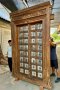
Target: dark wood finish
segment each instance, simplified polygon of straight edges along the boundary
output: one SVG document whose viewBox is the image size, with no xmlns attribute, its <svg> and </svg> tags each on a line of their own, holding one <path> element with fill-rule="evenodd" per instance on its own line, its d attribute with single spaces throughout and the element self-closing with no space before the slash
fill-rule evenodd
<svg viewBox="0 0 60 90">
<path fill-rule="evenodd" d="M 50 17 L 50 20 L 54 20 L 54 15 L 53 13 Z"/>
<path fill-rule="evenodd" d="M 20 11 L 15 12 L 11 14 L 11 19 L 12 35 L 12 48 L 13 56 L 12 54 L 13 64 L 13 75 L 16 77 L 20 78 L 22 80 L 28 81 L 28 82 L 36 84 L 42 86 L 42 89 L 40 90 L 43 90 L 44 87 L 49 88 L 51 88 L 50 77 L 50 47 L 49 43 L 50 27 L 50 19 L 52 19 L 51 17 L 50 8 L 51 6 L 49 2 L 47 2 L 45 3 L 31 7 L 30 8 L 24 9 Z"/>
</svg>

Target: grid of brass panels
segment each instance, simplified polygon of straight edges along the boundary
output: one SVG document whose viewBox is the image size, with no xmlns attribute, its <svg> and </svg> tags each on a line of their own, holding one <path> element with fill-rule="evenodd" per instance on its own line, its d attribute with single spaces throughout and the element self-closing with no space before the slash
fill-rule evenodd
<svg viewBox="0 0 60 90">
<path fill-rule="evenodd" d="M 42 25 L 42 21 L 39 23 L 28 25 L 23 26 L 19 27 L 19 42 L 20 56 L 20 73 L 25 75 L 29 75 L 34 78 L 42 79 L 43 77 L 43 69 L 42 60 L 43 62 L 42 57 L 43 57 L 42 52 L 43 54 L 42 49 L 42 42 L 43 44 L 42 39 L 42 32 L 43 30 Z M 29 48 L 30 46 L 30 50 Z"/>
<path fill-rule="evenodd" d="M 20 26 L 19 35 L 19 43 L 20 55 L 20 73 L 28 75 L 29 73 L 29 66 L 28 62 L 29 64 L 28 57 L 28 26 L 22 26 L 21 28 Z"/>
</svg>

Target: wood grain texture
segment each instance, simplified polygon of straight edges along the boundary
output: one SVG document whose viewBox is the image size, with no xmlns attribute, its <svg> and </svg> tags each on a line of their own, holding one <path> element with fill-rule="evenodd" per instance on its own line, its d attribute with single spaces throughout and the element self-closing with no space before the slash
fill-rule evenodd
<svg viewBox="0 0 60 90">
<path fill-rule="evenodd" d="M 50 88 L 51 88 L 50 83 L 51 85 L 50 78 L 50 50 L 49 39 L 50 35 L 49 37 L 50 33 L 50 21 L 51 17 L 50 8 L 51 6 L 49 2 L 47 2 L 40 5 L 37 5 L 33 7 L 19 11 L 12 13 L 11 14 L 11 26 L 12 30 L 11 28 L 12 34 L 12 50 L 13 56 L 12 54 L 13 64 L 13 75 L 16 77 L 21 78 L 19 79 L 24 80 L 34 84 L 40 85 L 42 86 L 41 90 L 43 90 L 43 87 Z M 37 64 L 37 59 L 39 59 L 37 55 L 39 54 L 37 53 L 41 50 L 38 50 L 38 45 L 40 44 L 37 44 L 41 42 L 38 40 L 42 39 L 42 42 L 43 42 L 42 45 L 42 73 L 40 70 L 40 73 L 38 72 L 37 68 L 39 63 Z M 20 58 L 21 58 L 21 49 L 18 48 L 22 45 L 23 47 L 23 49 L 25 48 L 24 47 L 23 45 L 28 45 L 28 50 L 25 50 L 25 51 L 23 50 L 22 51 L 23 51 L 23 55 L 22 54 L 23 60 L 23 64 L 19 64 L 21 63 Z M 38 30 L 39 29 L 35 28 L 36 30 L 32 30 L 31 27 L 35 25 L 36 25 L 35 27 L 37 27 L 37 23 L 38 24 L 41 24 L 42 26 L 42 28 Z M 24 44 L 24 43 L 26 39 L 26 36 L 24 39 L 24 34 L 27 33 L 28 33 L 28 44 Z M 33 53 L 32 46 L 35 45 L 35 51 L 33 51 L 37 54 L 35 56 L 31 56 L 32 51 Z M 22 28 L 26 26 L 28 26 L 28 31 L 21 31 L 21 27 Z M 35 64 L 34 64 L 31 63 L 31 59 L 34 58 L 35 58 L 36 62 Z M 42 38 L 41 37 L 41 36 L 39 38 L 37 33 L 40 33 L 41 34 L 42 31 L 42 37 Z M 33 67 L 36 66 L 36 70 L 32 70 L 31 67 L 32 69 L 32 64 L 33 66 Z M 31 33 L 33 33 L 31 32 L 35 33 L 35 37 L 32 37 Z M 40 74 L 41 72 L 42 76 L 42 80 L 40 77 L 40 79 L 38 78 Z M 25 68 L 25 64 L 28 64 L 28 69 Z M 36 72 L 36 77 L 32 76 L 32 71 L 34 76 L 35 75 L 34 73 Z M 28 62 L 25 62 L 25 58 L 28 58 Z M 21 42 L 19 45 L 19 41 L 21 41 L 21 39 L 23 43 L 21 44 Z M 35 44 L 31 43 L 31 42 L 35 40 Z M 28 55 L 27 57 L 25 56 L 24 55 L 26 55 L 26 52 L 27 51 Z M 23 68 L 21 69 L 20 66 L 21 65 L 23 65 Z M 22 32 L 22 36 L 20 39 L 19 35 L 21 35 Z M 19 72 L 23 69 L 23 73 Z M 25 70 L 28 70 L 28 72 L 26 71 L 25 73 Z M 28 73 L 29 71 L 29 74 L 24 74 L 27 73 Z M 40 53 L 41 55 L 41 52 Z"/>
</svg>

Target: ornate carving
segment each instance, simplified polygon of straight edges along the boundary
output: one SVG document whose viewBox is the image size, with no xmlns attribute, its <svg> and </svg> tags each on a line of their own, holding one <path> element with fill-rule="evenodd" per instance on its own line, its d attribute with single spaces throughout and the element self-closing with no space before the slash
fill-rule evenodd
<svg viewBox="0 0 60 90">
<path fill-rule="evenodd" d="M 26 15 L 23 16 L 22 19 L 25 19 L 34 17 L 46 14 L 46 11 L 44 10 L 39 10 L 41 11 L 34 12 L 30 14 Z"/>
<path fill-rule="evenodd" d="M 27 19 L 40 16 L 43 15 L 47 14 L 46 13 L 46 10 L 44 8 L 43 10 L 39 10 L 36 12 L 37 11 L 34 12 L 33 10 L 33 13 L 28 13 L 30 14 L 27 13 L 24 15 L 18 17 L 18 15 L 16 18 L 16 16 L 13 18 L 12 19 L 13 21 L 18 20 Z"/>
</svg>

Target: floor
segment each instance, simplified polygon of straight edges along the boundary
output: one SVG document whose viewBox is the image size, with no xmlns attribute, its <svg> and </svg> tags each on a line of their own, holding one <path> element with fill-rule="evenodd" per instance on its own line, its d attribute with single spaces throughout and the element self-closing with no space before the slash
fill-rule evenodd
<svg viewBox="0 0 60 90">
<path fill-rule="evenodd" d="M 1 74 L 0 75 L 0 90 L 40 90 L 39 86 L 37 86 L 27 82 L 19 80 L 20 81 L 15 81 L 11 74 L 8 70 L 7 68 L 7 71 Z M 52 90 L 60 90 L 60 82 L 58 83 L 54 83 L 54 78 L 50 78 L 52 79 L 53 86 Z M 43 89 L 46 90 L 48 89 Z"/>
</svg>

